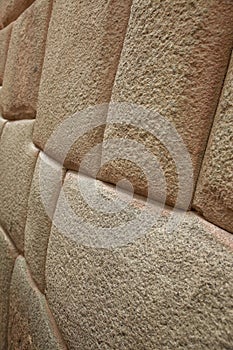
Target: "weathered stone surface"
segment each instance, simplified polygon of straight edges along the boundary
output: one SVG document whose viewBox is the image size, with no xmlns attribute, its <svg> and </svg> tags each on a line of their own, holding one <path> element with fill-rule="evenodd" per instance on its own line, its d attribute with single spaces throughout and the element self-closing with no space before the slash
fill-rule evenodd
<svg viewBox="0 0 233 350">
<path fill-rule="evenodd" d="M 134 0 L 128 28 L 112 94 L 112 102 L 128 102 L 143 106 L 158 113 L 174 125 L 191 155 L 195 181 L 196 181 L 223 81 L 231 51 L 233 34 L 233 2 L 226 0 L 209 1 L 175 0 L 158 1 Z M 108 140 L 114 137 L 121 137 L 135 140 L 141 143 L 161 161 L 161 167 L 167 180 L 167 204 L 174 205 L 177 195 L 179 185 L 173 157 L 166 150 L 167 145 L 162 146 L 154 136 L 141 127 L 143 123 L 138 123 L 139 130 L 135 129 L 129 125 L 111 125 L 106 128 L 104 140 Z M 117 160 L 105 166 L 99 174 L 99 178 L 115 184 L 123 175 L 133 180 L 134 188 L 137 193 L 147 195 L 147 189 L 145 177 L 136 167 L 123 160 Z M 112 154 L 114 148 L 107 143 L 103 154 Z M 125 147 L 125 156 L 135 153 L 135 147 Z M 109 114 L 106 122 L 111 123 L 116 122 L 113 115 Z M 152 121 L 156 116 L 152 113 L 145 122 Z M 154 197 L 160 199 L 159 187 Z M 152 171 L 155 163 L 146 165 Z M 174 150 L 178 147 L 174 141 Z M 187 166 L 184 161 L 183 168 Z M 131 113 L 135 113 L 133 107 Z"/>
<path fill-rule="evenodd" d="M 6 123 L 6 119 L 5 121 L 0 115 L 0 138 L 5 124 Z"/>
<path fill-rule="evenodd" d="M 4 350 L 7 349 L 7 331 L 8 317 L 9 297 L 10 285 L 11 281 L 11 277 L 14 265 L 14 262 L 17 256 L 16 250 L 5 233 L 0 226 L 0 350 Z"/>
<path fill-rule="evenodd" d="M 88 245 L 86 238 L 89 234 L 82 223 L 78 226 L 77 221 L 69 219 L 60 198 L 55 214 L 55 224 L 52 228 L 49 244 L 46 266 L 47 294 L 49 304 L 69 349 L 133 349 L 179 349 L 221 350 L 232 347 L 233 336 L 232 306 L 233 252 L 217 240 L 214 234 L 203 225 L 203 220 L 191 213 L 185 215 L 183 223 L 171 234 L 167 234 L 165 230 L 169 215 L 169 211 L 160 217 L 155 226 L 151 228 L 141 237 L 115 249 L 96 249 L 100 227 L 110 228 L 108 235 L 123 222 L 122 228 L 139 214 L 143 207 L 142 202 L 137 200 L 120 214 L 107 216 L 99 204 L 99 214 L 83 200 L 77 185 L 77 174 L 67 173 L 63 189 L 68 202 L 76 215 L 92 225 L 94 234 Z M 92 193 L 90 188 L 95 183 L 104 198 L 111 202 L 114 198 L 114 189 L 93 179 L 80 177 L 86 186 L 86 191 Z M 132 226 L 127 234 L 133 238 Z M 152 209 L 151 216 L 155 216 Z M 64 222 L 66 231 L 62 226 Z"/>
<path fill-rule="evenodd" d="M 17 121 L 15 122 L 7 123 L 4 128 L 1 138 L 0 145 L 0 184 L 0 220 L 1 224 L 5 230 L 11 237 L 20 251 L 23 251 L 24 247 L 24 234 L 27 212 L 28 197 L 29 195 L 31 182 L 38 152 L 31 140 L 33 125 L 33 121 Z"/>
<path fill-rule="evenodd" d="M 10 304 L 9 317 L 8 340 L 8 349 L 35 350 L 47 350 L 66 349 L 66 348 L 60 336 L 54 321 L 49 310 L 45 297 L 39 292 L 32 280 L 23 257 L 18 257 L 15 266 L 13 273 L 10 291 Z"/>
<path fill-rule="evenodd" d="M 200 175 L 199 177 L 193 205 L 206 219 L 223 228 L 233 233 L 233 164 L 232 160 L 233 144 L 233 57 L 232 57 L 227 75 L 225 81 L 221 97 L 212 128 Z"/>
<path fill-rule="evenodd" d="M 12 32 L 5 69 L 5 75 L 2 92 L 2 116 L 9 119 L 22 119 L 35 117 L 36 111 L 39 86 L 42 67 L 43 63 L 48 24 L 49 23 L 51 8 L 51 0 L 37 0 L 15 21 Z"/>
<path fill-rule="evenodd" d="M 43 150 L 50 136 L 62 122 L 76 112 L 87 109 L 89 107 L 109 101 L 126 29 L 130 10 L 131 0 L 110 1 L 104 0 L 98 0 L 94 2 L 84 2 L 80 0 L 58 0 L 54 4 L 49 30 L 46 51 L 46 55 L 42 75 L 38 103 L 38 110 L 34 133 L 34 142 Z M 68 169 L 77 169 L 85 153 L 102 140 L 104 127 L 98 126 L 77 140 L 73 139 L 74 144 L 67 156 L 65 164 Z M 59 138 L 48 147 L 46 152 L 58 159 L 64 148 L 64 144 L 76 126 L 83 127 L 89 124 L 88 116 L 84 115 L 81 119 L 76 119 L 70 123 L 71 127 L 63 139 Z M 108 111 L 104 110 L 104 122 Z"/>
<path fill-rule="evenodd" d="M 25 257 L 29 265 L 32 276 L 41 290 L 43 291 L 45 287 L 45 263 L 48 243 L 51 226 L 51 219 L 53 215 L 62 182 L 64 171 L 59 164 L 50 159 L 44 154 L 40 152 L 37 162 L 32 182 L 28 204 L 27 220 L 25 230 Z"/>
<path fill-rule="evenodd" d="M 10 25 L 5 28 L 1 30 L 0 31 L 0 47 L 1 51 L 0 58 L 0 85 L 2 85 L 4 73 L 5 66 L 9 44 L 11 34 L 12 26 L 13 25 Z"/>
<path fill-rule="evenodd" d="M 0 7 L 1 11 L 0 16 L 0 28 L 2 28 L 6 26 L 11 22 L 17 19 L 17 18 L 25 9 L 31 5 L 34 0 L 0 0 Z"/>
</svg>

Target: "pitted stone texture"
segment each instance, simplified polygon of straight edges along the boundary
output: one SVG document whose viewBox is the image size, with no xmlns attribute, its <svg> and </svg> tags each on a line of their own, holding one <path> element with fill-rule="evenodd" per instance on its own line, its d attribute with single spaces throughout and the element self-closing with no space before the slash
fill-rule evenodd
<svg viewBox="0 0 233 350">
<path fill-rule="evenodd" d="M 184 221 L 172 234 L 165 234 L 165 227 L 170 213 L 160 217 L 155 226 L 149 230 L 145 236 L 124 246 L 113 249 L 99 249 L 89 246 L 95 242 L 95 236 L 88 246 L 81 243 L 80 234 L 86 235 L 82 224 L 78 227 L 73 221 L 67 222 L 65 213 L 59 200 L 56 213 L 65 224 L 73 228 L 72 235 L 62 229 L 61 225 L 52 227 L 46 264 L 47 296 L 52 311 L 69 349 L 73 350 L 110 349 L 125 349 L 130 350 L 153 349 L 197 349 L 204 350 L 209 349 L 222 350 L 231 347 L 233 340 L 233 330 L 232 309 L 233 305 L 232 292 L 233 270 L 232 272 L 233 252 L 221 244 L 203 225 L 203 220 L 191 214 L 186 214 Z M 64 191 L 69 204 L 77 215 L 81 216 L 96 228 L 101 226 L 110 227 L 109 236 L 115 226 L 119 226 L 119 220 L 128 221 L 134 219 L 141 207 L 141 201 L 127 212 L 107 218 L 104 213 L 100 213 L 98 220 L 95 212 L 81 199 L 77 184 L 77 175 L 68 172 L 64 184 Z M 88 186 L 90 181 L 98 181 L 87 178 Z M 132 235 L 132 229 L 127 234 Z"/>
<path fill-rule="evenodd" d="M 32 276 L 41 290 L 42 292 L 45 287 L 45 263 L 48 243 L 51 226 L 51 219 L 53 215 L 65 171 L 59 164 L 50 159 L 44 154 L 40 152 L 37 162 L 32 182 L 28 204 L 27 220 L 25 230 L 25 257 L 29 265 Z"/>
<path fill-rule="evenodd" d="M 12 27 L 12 25 L 10 25 L 5 28 L 1 30 L 0 31 L 0 47 L 1 51 L 0 58 L 0 85 L 2 85 L 4 73 L 5 65 L 7 57 L 7 55 L 10 39 Z"/>
<path fill-rule="evenodd" d="M 66 349 L 66 348 L 60 336 L 54 321 L 49 310 L 45 297 L 39 291 L 34 284 L 31 278 L 24 259 L 25 258 L 19 257 L 16 261 L 12 277 L 12 281 L 10 291 L 10 304 L 9 317 L 8 340 L 8 349 L 35 350 L 57 350 Z"/>
<path fill-rule="evenodd" d="M 233 144 L 233 57 L 232 57 L 227 75 L 225 81 L 221 97 L 211 132 L 200 175 L 199 177 L 193 205 L 206 219 L 223 228 L 233 233 L 233 164 L 232 160 Z"/>
<path fill-rule="evenodd" d="M 14 262 L 17 256 L 17 253 L 15 248 L 12 244 L 7 236 L 0 227 L 0 350 L 4 350 L 7 349 L 7 331 L 8 319 L 9 297 L 10 285 L 11 281 L 11 277 L 14 265 Z"/>
<path fill-rule="evenodd" d="M 10 119 L 17 119 L 34 118 L 36 113 L 38 93 L 41 73 L 43 63 L 48 24 L 49 23 L 51 8 L 51 0 L 37 0 L 18 18 L 13 27 L 4 74 L 5 77 L 3 83 L 1 107 L 3 117 Z"/>
<path fill-rule="evenodd" d="M 53 132 L 66 119 L 78 111 L 85 110 L 89 107 L 101 104 L 110 100 L 112 88 L 122 47 L 129 16 L 131 0 L 123 0 L 113 1 L 101 0 L 85 2 L 80 0 L 58 0 L 54 4 L 49 30 L 48 38 L 39 94 L 38 109 L 34 134 L 34 141 L 42 150 Z M 87 133 L 76 141 L 67 156 L 65 164 L 68 169 L 77 169 L 85 153 L 98 143 L 102 141 L 104 126 L 100 126 Z M 66 141 L 59 138 L 45 151 L 58 160 Z M 88 115 L 73 121 L 74 127 L 80 124 L 80 128 L 89 124 Z M 104 110 L 104 123 L 108 111 Z M 70 137 L 69 133 L 64 138 Z"/>
<path fill-rule="evenodd" d="M 17 19 L 17 18 L 25 9 L 31 5 L 34 0 L 0 0 L 0 7 L 1 11 L 0 16 L 0 28 L 2 28 L 6 26 L 11 22 L 12 22 Z"/>
<path fill-rule="evenodd" d="M 5 230 L 11 237 L 20 251 L 23 251 L 24 247 L 24 232 L 27 214 L 28 200 L 29 193 L 38 151 L 33 144 L 31 140 L 34 121 L 17 121 L 15 122 L 7 123 L 3 130 L 0 143 L 0 184 L 0 220 L 1 224 Z"/>
<path fill-rule="evenodd" d="M 178 0 L 172 1 L 168 0 L 160 1 L 134 0 L 126 36 L 112 94 L 112 102 L 125 102 L 134 103 L 155 111 L 173 123 L 190 153 L 192 159 L 195 182 L 197 178 L 208 136 L 227 66 L 231 51 L 233 38 L 233 2 L 228 0 L 206 1 Z M 172 157 L 166 153 L 164 149 L 154 137 L 144 130 L 135 131 L 131 126 L 111 125 L 106 128 L 104 140 L 119 137 L 133 139 L 144 144 L 149 151 L 158 156 L 167 181 L 167 203 L 174 205 L 179 185 Z M 98 178 L 115 184 L 123 175 L 130 178 L 135 174 L 134 188 L 136 192 L 147 195 L 147 187 L 143 175 L 138 175 L 135 167 L 122 160 L 118 160 L 103 167 Z M 103 152 L 111 154 L 114 150 L 107 144 Z M 133 153 L 135 148 L 129 149 L 128 146 L 125 150 L 125 155 Z M 114 118 L 110 114 L 106 122 L 114 124 Z"/>
<path fill-rule="evenodd" d="M 4 120 L 0 115 L 0 137 L 1 139 L 1 135 L 5 124 L 6 124 L 6 120 Z"/>
</svg>

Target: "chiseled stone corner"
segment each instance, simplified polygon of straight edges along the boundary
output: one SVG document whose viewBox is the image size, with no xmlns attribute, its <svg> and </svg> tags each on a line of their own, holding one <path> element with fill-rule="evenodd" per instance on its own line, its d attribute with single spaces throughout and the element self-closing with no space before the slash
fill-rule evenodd
<svg viewBox="0 0 233 350">
<path fill-rule="evenodd" d="M 25 257 L 30 267 L 30 269 L 33 279 L 35 280 L 41 291 L 43 291 L 45 287 L 45 264 L 47 249 L 53 214 L 55 209 L 56 204 L 65 170 L 62 166 L 46 156 L 44 153 L 40 152 L 35 169 L 31 187 L 29 199 L 26 225 L 25 230 Z"/>
<path fill-rule="evenodd" d="M 232 56 L 219 104 L 214 121 L 205 155 L 194 198 L 193 207 L 199 212 L 208 220 L 221 227 L 233 233 L 233 163 L 232 159 L 233 147 L 232 141 L 233 129 L 233 58 Z"/>
<path fill-rule="evenodd" d="M 2 85 L 4 73 L 5 65 L 7 57 L 7 55 L 10 39 L 12 27 L 12 24 L 10 24 L 10 25 L 0 31 L 0 47 L 1 51 L 0 60 L 0 85 Z M 1 7 L 1 2 L 0 5 Z"/>
<path fill-rule="evenodd" d="M 35 165 L 38 153 L 38 151 L 31 141 L 33 125 L 34 121 L 22 121 L 10 122 L 5 125 L 1 138 L 0 145 L 0 184 L 0 221 L 2 226 L 5 230 L 12 238 L 17 248 L 22 252 L 24 248 L 24 232 L 27 214 L 28 202 L 28 198 Z"/>
<path fill-rule="evenodd" d="M 46 54 L 42 74 L 38 102 L 38 108 L 33 140 L 40 149 L 44 149 L 47 141 L 60 124 L 79 111 L 85 110 L 89 107 L 109 102 L 113 84 L 120 56 L 130 11 L 131 0 L 108 1 L 98 0 L 91 2 L 76 0 L 59 0 L 54 3 L 46 47 Z M 73 139 L 74 143 L 66 158 L 65 165 L 68 169 L 76 170 L 85 154 L 94 146 L 102 141 L 104 129 L 103 125 L 91 130 L 78 139 Z M 57 159 L 62 152 L 65 142 L 64 138 L 58 138 L 47 148 L 46 153 Z M 77 125 L 83 128 L 89 123 L 89 116 L 85 112 L 83 116 L 70 122 L 71 130 L 68 136 Z M 107 115 L 107 109 L 103 113 L 105 122 Z M 100 158 L 100 153 L 96 156 Z"/>
<path fill-rule="evenodd" d="M 0 115 L 0 137 L 1 139 L 1 135 L 3 131 L 4 125 L 6 124 L 6 120 L 4 120 Z"/>
<path fill-rule="evenodd" d="M 43 294 L 41 294 L 33 282 L 28 271 L 24 258 L 20 256 L 16 261 L 12 277 L 12 281 L 10 289 L 9 327 L 8 328 L 8 349 L 37 350 L 65 350 L 66 348 L 57 328 L 50 312 L 45 298 Z"/>
<path fill-rule="evenodd" d="M 188 150 L 192 159 L 194 175 L 194 183 L 196 182 L 223 81 L 232 47 L 233 27 L 233 2 L 228 0 L 206 1 L 178 0 L 172 1 L 168 0 L 162 1 L 133 0 L 132 9 L 123 49 L 112 93 L 111 102 L 127 102 L 142 106 L 158 113 L 174 125 Z M 157 156 L 166 179 L 167 185 L 167 204 L 174 205 L 176 200 L 179 187 L 174 159 L 166 149 L 167 145 L 162 145 L 153 135 L 153 131 L 147 132 L 143 129 L 136 129 L 129 125 L 112 125 L 115 121 L 113 116 L 109 113 L 104 137 L 104 141 L 110 141 L 112 137 L 132 139 L 145 146 L 148 151 Z M 102 170 L 97 178 L 116 184 L 123 176 L 132 180 L 136 192 L 147 196 L 147 186 L 145 177 L 139 169 L 125 160 L 121 159 L 107 164 Z M 107 142 L 103 150 L 103 155 L 112 154 L 115 145 Z M 127 144 L 125 151 L 125 157 L 135 153 L 135 147 L 130 148 Z M 147 168 L 152 172 L 155 162 L 147 164 Z M 158 193 L 153 194 L 153 198 L 160 199 L 161 195 L 158 188 Z M 150 118 L 156 118 L 152 112 Z M 136 111 L 132 107 L 132 115 Z M 185 160 L 182 167 L 186 167 Z M 174 143 L 173 150 L 177 149 Z"/>
<path fill-rule="evenodd" d="M 0 6 L 1 10 L 0 17 L 0 28 L 6 27 L 6 26 L 12 22 L 17 19 L 17 18 L 25 9 L 31 5 L 34 0 L 0 0 Z"/>
<path fill-rule="evenodd" d="M 41 73 L 44 57 L 47 32 L 51 10 L 51 0 L 37 0 L 14 22 L 11 37 L 5 69 L 2 93 L 2 115 L 7 119 L 17 119 L 34 118 L 36 113 L 38 93 Z"/>
<path fill-rule="evenodd" d="M 63 188 L 66 199 L 76 215 L 93 225 L 95 234 L 89 244 L 83 243 L 88 232 L 84 230 L 84 224 L 77 225 L 76 220 L 67 220 L 64 203 L 59 199 L 54 218 L 59 220 L 52 226 L 46 263 L 47 298 L 56 321 L 70 350 L 88 350 L 102 348 L 114 350 L 123 349 L 189 349 L 214 349 L 223 350 L 231 347 L 233 340 L 232 300 L 233 276 L 233 253 L 229 246 L 225 247 L 207 227 L 203 224 L 203 220 L 191 213 L 185 215 L 181 224 L 169 235 L 165 229 L 170 212 L 166 210 L 153 227 L 143 236 L 124 245 L 114 248 L 98 248 L 94 246 L 98 237 L 98 227 L 110 228 L 107 234 L 111 235 L 115 226 L 119 227 L 121 221 L 125 225 L 139 214 L 143 207 L 142 202 L 137 200 L 120 214 L 107 216 L 103 211 L 96 212 L 81 195 L 77 185 L 78 174 L 67 172 Z M 89 189 L 95 183 L 105 199 L 114 199 L 114 189 L 98 181 L 79 175 Z M 129 228 L 128 235 L 132 235 L 132 228 Z M 155 214 L 152 209 L 151 216 Z"/>
<path fill-rule="evenodd" d="M 14 262 L 17 256 L 17 252 L 15 248 L 7 236 L 4 232 L 0 226 L 0 350 L 7 350 L 7 329 L 8 319 L 9 297 L 12 270 L 13 272 Z"/>
</svg>

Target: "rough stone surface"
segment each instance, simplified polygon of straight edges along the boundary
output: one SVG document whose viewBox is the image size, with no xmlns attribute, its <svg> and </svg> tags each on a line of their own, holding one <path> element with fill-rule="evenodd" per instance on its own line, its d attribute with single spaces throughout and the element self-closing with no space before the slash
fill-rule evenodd
<svg viewBox="0 0 233 350">
<path fill-rule="evenodd" d="M 178 0 L 172 1 L 168 0 L 160 1 L 134 0 L 121 58 L 112 93 L 112 102 L 127 102 L 134 103 L 155 111 L 173 123 L 190 153 L 192 159 L 195 181 L 196 181 L 219 96 L 231 51 L 233 38 L 233 2 L 228 0 L 206 1 Z M 105 140 L 117 137 L 129 138 L 141 143 L 161 161 L 161 166 L 167 181 L 167 203 L 171 205 L 175 202 L 179 185 L 173 159 L 155 137 L 144 130 L 134 130 L 131 126 L 111 125 L 105 131 Z M 136 192 L 147 195 L 147 188 L 145 178 L 137 168 L 123 160 L 116 160 L 103 168 L 98 177 L 114 184 L 123 176 L 136 179 L 133 183 Z M 112 154 L 113 149 L 107 144 L 103 152 Z M 133 153 L 135 148 L 126 147 L 125 155 Z M 114 118 L 109 114 L 107 123 L 114 123 Z M 153 113 L 150 118 L 155 118 Z M 139 128 L 143 125 L 139 123 Z M 159 197 L 159 193 L 154 198 Z"/>
<path fill-rule="evenodd" d="M 10 39 L 12 27 L 12 25 L 10 25 L 5 28 L 1 30 L 0 31 L 0 47 L 1 51 L 0 60 L 0 85 L 2 85 L 4 73 L 5 65 L 7 57 L 7 55 Z"/>
<path fill-rule="evenodd" d="M 45 297 L 39 291 L 34 284 L 31 278 L 24 259 L 25 258 L 19 257 L 16 261 L 15 267 L 13 273 L 10 291 L 9 329 L 8 330 L 8 349 L 23 350 L 47 350 L 66 349 L 66 348 L 60 336 L 54 321 L 51 316 Z"/>
<path fill-rule="evenodd" d="M 76 112 L 101 103 L 109 102 L 116 71 L 122 47 L 129 16 L 131 0 L 125 0 L 113 1 L 101 0 L 86 2 L 79 0 L 58 0 L 54 4 L 49 30 L 46 50 L 46 54 L 41 81 L 38 104 L 38 110 L 34 134 L 34 141 L 42 150 L 53 132 L 65 119 L 71 116 Z M 66 157 L 65 166 L 70 169 L 77 169 L 83 157 L 93 146 L 102 141 L 104 127 L 98 127 L 90 131 L 76 141 Z M 47 152 L 57 159 L 62 151 L 66 140 L 59 138 L 47 148 Z M 77 124 L 81 127 L 88 125 L 88 118 L 85 114 L 81 119 L 77 119 L 71 123 L 71 132 Z M 103 111 L 105 122 L 107 112 Z M 69 131 L 64 138 L 71 136 Z"/>
<path fill-rule="evenodd" d="M 25 9 L 31 5 L 34 0 L 0 0 L 0 7 L 1 11 L 0 16 L 0 28 L 2 28 L 6 26 L 11 22 L 12 22 L 17 19 L 17 18 Z"/>
<path fill-rule="evenodd" d="M 206 219 L 223 228 L 233 233 L 233 164 L 232 160 L 233 144 L 233 57 L 232 57 L 227 75 L 225 81 L 221 97 L 215 118 L 202 167 L 198 182 L 193 205 Z"/>
<path fill-rule="evenodd" d="M 43 291 L 45 287 L 45 263 L 48 243 L 51 226 L 51 221 L 57 201 L 64 171 L 59 164 L 50 159 L 44 154 L 41 152 L 38 158 L 32 182 L 29 199 L 26 225 L 25 230 L 25 257 L 29 265 L 32 276 L 41 290 Z"/>
<path fill-rule="evenodd" d="M 35 117 L 37 105 L 38 92 L 42 67 L 43 63 L 48 24 L 49 23 L 51 8 L 51 0 L 37 0 L 20 16 L 14 24 L 11 37 L 5 69 L 5 75 L 2 92 L 2 114 L 5 118 L 12 119 L 22 119 Z"/>
<path fill-rule="evenodd" d="M 28 200 L 31 182 L 38 152 L 31 140 L 34 121 L 17 121 L 15 122 L 7 123 L 4 128 L 1 138 L 0 145 L 0 184 L 0 220 L 1 224 L 5 230 L 11 237 L 20 251 L 23 251 L 24 247 L 24 232 L 27 214 Z"/>
<path fill-rule="evenodd" d="M 95 235 L 89 244 L 82 244 L 88 232 L 84 232 L 84 224 L 79 225 L 73 220 L 68 222 L 60 197 L 54 217 L 60 218 L 60 224 L 52 227 L 46 264 L 47 296 L 52 311 L 69 349 L 118 349 L 136 350 L 147 349 L 179 349 L 222 350 L 231 348 L 233 340 L 233 329 L 232 310 L 233 306 L 232 291 L 233 272 L 232 268 L 233 253 L 229 246 L 225 247 L 203 224 L 203 220 L 191 213 L 185 214 L 183 223 L 171 234 L 167 234 L 165 229 L 169 216 L 169 212 L 161 216 L 155 225 L 142 237 L 128 244 L 111 249 L 98 249 L 90 245 L 97 243 Z M 76 214 L 93 225 L 97 237 L 98 227 L 110 227 L 112 232 L 114 226 L 119 226 L 119 220 L 125 224 L 141 211 L 142 203 L 136 199 L 128 211 L 123 211 L 122 215 L 107 215 L 101 211 L 97 213 L 87 205 L 87 201 L 83 200 L 77 185 L 77 174 L 67 173 L 64 184 L 64 192 L 68 202 Z M 112 201 L 114 197 L 114 189 L 108 189 L 107 185 L 100 184 L 102 196 Z M 98 181 L 86 178 L 87 189 L 91 187 L 91 182 L 99 183 Z M 65 223 L 66 231 L 61 228 L 61 222 Z M 132 226 L 127 234 L 133 235 Z"/>
<path fill-rule="evenodd" d="M 0 115 L 0 138 L 5 124 L 6 123 L 6 119 L 5 121 Z"/>
<path fill-rule="evenodd" d="M 0 350 L 4 350 L 7 349 L 7 331 L 8 317 L 9 295 L 10 285 L 11 281 L 11 277 L 14 265 L 15 258 L 18 256 L 16 250 L 5 233 L 0 226 Z"/>
</svg>

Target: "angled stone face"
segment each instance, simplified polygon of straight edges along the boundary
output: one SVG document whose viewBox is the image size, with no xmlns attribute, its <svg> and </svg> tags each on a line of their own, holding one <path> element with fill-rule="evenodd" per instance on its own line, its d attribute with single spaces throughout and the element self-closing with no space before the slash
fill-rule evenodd
<svg viewBox="0 0 233 350">
<path fill-rule="evenodd" d="M 0 350 L 3 350 L 7 349 L 7 331 L 8 319 L 9 297 L 12 270 L 13 272 L 14 262 L 17 256 L 17 252 L 15 248 L 7 236 L 0 227 Z"/>
<path fill-rule="evenodd" d="M 233 306 L 232 295 L 233 270 L 232 272 L 233 255 L 229 244 L 227 248 L 215 238 L 216 234 L 203 224 L 203 220 L 192 214 L 186 214 L 182 222 L 172 234 L 165 233 L 170 214 L 167 210 L 149 230 L 140 237 L 133 237 L 133 226 L 124 234 L 132 237 L 131 241 L 114 248 L 98 248 L 99 240 L 99 228 L 109 228 L 107 236 L 109 238 L 117 226 L 123 228 L 140 214 L 143 208 L 143 203 L 137 199 L 119 214 L 106 215 L 101 205 L 97 203 L 99 213 L 89 204 L 83 193 L 87 196 L 93 184 L 100 190 L 103 198 L 109 202 L 109 207 L 116 194 L 112 188 L 95 180 L 79 175 L 86 192 L 81 193 L 78 184 L 78 176 L 74 173 L 67 173 L 63 188 L 66 199 L 76 216 L 83 219 L 79 226 L 77 220 L 69 220 L 66 215 L 68 206 L 64 206 L 60 196 L 55 214 L 55 224 L 52 228 L 48 249 L 46 264 L 47 298 L 56 321 L 70 350 L 86 350 L 102 348 L 114 350 L 123 349 L 198 349 L 202 350 L 230 348 L 233 340 L 232 335 L 233 326 L 231 310 Z M 93 232 L 92 237 L 89 231 L 84 229 L 84 224 L 88 223 Z M 152 218 L 155 214 L 152 210 L 150 214 Z"/>
<path fill-rule="evenodd" d="M 193 206 L 198 211 L 208 220 L 221 227 L 233 233 L 233 164 L 232 160 L 233 144 L 232 137 L 233 133 L 233 59 L 232 57 L 225 81 L 221 97 L 215 117 L 203 163 L 196 190 Z"/>
<path fill-rule="evenodd" d="M 16 261 L 13 273 L 10 291 L 9 327 L 8 328 L 8 348 L 11 349 L 34 350 L 40 349 L 57 350 L 65 350 L 66 348 L 60 336 L 54 321 L 51 315 L 45 298 L 36 287 L 31 278 L 24 259 L 21 255 Z"/>
<path fill-rule="evenodd" d="M 6 123 L 6 119 L 5 121 L 1 116 L 0 119 L 0 138 L 5 124 Z"/>
<path fill-rule="evenodd" d="M 41 290 L 44 290 L 45 286 L 45 263 L 48 243 L 51 226 L 51 219 L 53 215 L 64 173 L 64 169 L 57 163 L 49 158 L 44 154 L 40 152 L 35 169 L 32 182 L 28 204 L 27 220 L 25 230 L 25 256 L 30 268 L 32 276 Z"/>
<path fill-rule="evenodd" d="M 1 224 L 5 230 L 11 237 L 20 251 L 23 251 L 24 247 L 24 232 L 27 214 L 28 200 L 29 193 L 38 151 L 31 141 L 33 125 L 33 121 L 17 121 L 17 122 L 6 123 L 1 137 L 0 146 L 0 184 L 0 220 Z"/>
<path fill-rule="evenodd" d="M 1 30 L 0 31 L 0 47 L 1 51 L 0 60 L 0 85 L 2 85 L 4 73 L 5 66 L 9 44 L 11 34 L 12 26 L 13 25 L 10 25 L 5 28 Z"/>
<path fill-rule="evenodd" d="M 85 110 L 89 107 L 109 102 L 127 25 L 130 11 L 131 0 L 110 1 L 102 0 L 87 2 L 79 0 L 59 0 L 54 3 L 46 48 L 46 55 L 41 80 L 38 103 L 38 110 L 34 134 L 34 141 L 39 148 L 44 149 L 47 141 L 59 125 L 78 111 Z M 102 141 L 104 126 L 93 128 L 83 136 L 73 140 L 74 144 L 67 156 L 65 164 L 68 169 L 77 169 L 86 152 L 98 143 Z M 63 138 L 59 138 L 48 147 L 46 152 L 58 159 L 70 134 L 76 125 L 83 129 L 90 121 L 88 115 L 84 116 L 71 122 L 71 130 Z M 105 110 L 102 117 L 105 123 L 107 111 Z"/>
<path fill-rule="evenodd" d="M 2 114 L 5 118 L 12 119 L 17 119 L 34 118 L 36 113 L 38 92 L 42 67 L 44 56 L 47 33 L 51 9 L 51 0 L 37 0 L 15 21 L 12 32 L 4 75 L 5 75 L 2 92 Z"/>
<path fill-rule="evenodd" d="M 197 178 L 216 107 L 231 51 L 233 32 L 233 2 L 228 0 L 207 1 L 203 0 L 199 1 L 160 1 L 134 0 L 123 49 L 112 93 L 112 102 L 124 102 L 133 103 L 159 113 L 164 119 L 170 121 L 175 127 L 188 150 L 192 160 L 195 182 Z M 166 149 L 167 145 L 162 145 L 152 131 L 147 132 L 140 121 L 144 121 L 147 125 L 156 118 L 153 112 L 145 119 L 143 114 L 136 129 L 131 125 L 121 125 L 110 112 L 106 121 L 110 125 L 106 128 L 104 137 L 105 145 L 103 155 L 112 154 L 115 146 L 108 145 L 112 138 L 128 138 L 144 145 L 148 151 L 158 158 L 167 183 L 167 204 L 174 205 L 179 187 L 174 159 Z M 133 165 L 124 160 L 117 160 L 103 166 L 98 178 L 115 184 L 123 177 L 129 178 L 133 183 L 136 192 L 147 196 L 147 186 L 145 176 Z M 135 147 L 126 147 L 125 156 L 135 154 Z M 147 164 L 148 169 L 152 172 L 154 167 L 154 162 Z M 161 194 L 159 190 L 152 197 L 160 199 Z M 177 150 L 177 145 L 174 141 L 173 149 Z M 186 167 L 185 159 L 180 165 Z M 133 107 L 130 114 L 134 115 L 135 111 Z M 139 152 L 138 158 L 142 157 Z"/>
<path fill-rule="evenodd" d="M 2 28 L 6 26 L 11 22 L 17 19 L 17 18 L 25 9 L 31 5 L 34 0 L 0 0 L 0 6 L 1 10 L 0 17 L 0 28 Z"/>
</svg>

